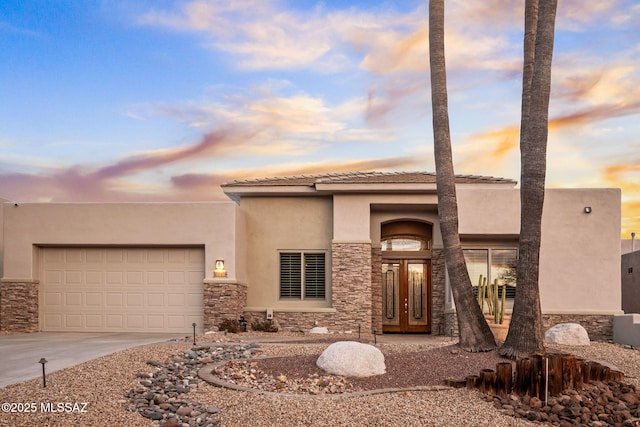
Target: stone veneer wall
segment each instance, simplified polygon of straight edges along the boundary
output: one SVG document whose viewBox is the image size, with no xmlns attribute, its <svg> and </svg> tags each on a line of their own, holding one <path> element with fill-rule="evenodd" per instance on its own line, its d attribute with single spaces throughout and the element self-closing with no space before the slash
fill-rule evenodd
<svg viewBox="0 0 640 427">
<path fill-rule="evenodd" d="M 445 319 L 444 323 L 445 327 L 444 335 L 451 336 L 449 335 L 458 336 L 459 332 L 457 318 L 455 311 L 451 311 L 444 314 Z"/>
<path fill-rule="evenodd" d="M 607 341 L 613 339 L 613 315 L 592 315 L 570 314 L 543 314 L 543 327 L 545 331 L 556 324 L 563 323 L 578 323 L 586 329 L 591 340 Z"/>
<path fill-rule="evenodd" d="M 370 243 L 332 243 L 332 306 L 336 311 L 332 327 L 341 330 L 357 330 L 359 324 L 362 331 L 371 331 L 372 311 L 372 249 Z"/>
<path fill-rule="evenodd" d="M 37 332 L 39 329 L 39 282 L 5 282 L 0 284 L 0 330 L 12 332 Z"/>
<path fill-rule="evenodd" d="M 372 321 L 372 328 L 376 328 L 378 333 L 382 333 L 382 289 L 383 285 L 382 280 L 382 251 L 380 247 L 371 249 L 371 280 L 372 284 L 371 295 Z"/>
<path fill-rule="evenodd" d="M 431 267 L 431 285 L 432 299 L 431 322 L 431 333 L 435 335 L 442 335 L 447 333 L 446 326 L 446 321 L 444 313 L 445 306 L 446 286 L 445 264 L 443 250 L 439 249 L 432 250 Z"/>
<path fill-rule="evenodd" d="M 243 314 L 244 309 L 246 305 L 247 293 L 247 289 L 246 285 L 238 283 L 222 283 L 218 282 L 210 283 L 204 283 L 204 331 L 217 330 L 218 326 L 223 319 L 239 319 L 239 316 Z"/>
<path fill-rule="evenodd" d="M 309 330 L 316 326 L 315 322 L 317 321 L 319 326 L 328 328 L 333 332 L 343 332 L 348 330 L 357 333 L 357 326 L 349 325 L 348 329 L 337 329 L 333 327 L 335 313 L 317 312 L 287 312 L 274 310 L 273 315 L 274 315 L 273 322 L 281 332 L 309 332 Z M 243 314 L 248 323 L 248 329 L 251 330 L 251 323 L 258 321 L 266 321 L 266 311 L 248 311 Z"/>
</svg>

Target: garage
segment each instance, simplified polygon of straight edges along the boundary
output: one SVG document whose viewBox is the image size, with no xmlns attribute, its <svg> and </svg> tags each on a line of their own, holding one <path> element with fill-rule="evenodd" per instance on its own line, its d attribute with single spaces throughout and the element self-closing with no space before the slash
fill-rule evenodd
<svg viewBox="0 0 640 427">
<path fill-rule="evenodd" d="M 204 249 L 200 247 L 43 247 L 40 251 L 40 288 L 39 297 L 40 329 L 44 331 L 129 332 L 165 332 L 188 333 L 192 330 L 192 323 L 196 322 L 198 332 L 202 331 L 203 311 Z"/>
</svg>

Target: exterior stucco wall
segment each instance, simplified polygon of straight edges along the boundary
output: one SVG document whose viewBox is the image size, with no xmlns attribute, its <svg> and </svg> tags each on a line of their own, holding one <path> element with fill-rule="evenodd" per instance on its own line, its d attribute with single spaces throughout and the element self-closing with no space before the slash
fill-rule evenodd
<svg viewBox="0 0 640 427">
<path fill-rule="evenodd" d="M 343 195 L 334 195 L 334 208 L 333 212 L 334 230 L 333 240 L 337 242 L 368 242 L 379 243 L 380 239 L 379 221 L 406 216 L 412 218 L 416 215 L 422 216 L 418 209 L 414 209 L 408 214 L 402 205 L 415 207 L 424 205 L 425 209 L 437 205 L 437 195 L 381 194 L 368 195 L 360 194 Z M 391 207 L 397 207 L 397 213 L 382 213 L 377 217 L 371 217 L 372 206 L 385 206 L 385 210 Z M 431 212 L 424 219 L 432 223 L 432 218 L 437 218 L 437 213 Z M 434 230 L 434 240 L 439 234 L 439 230 Z"/>
<path fill-rule="evenodd" d="M 540 264 L 541 305 L 545 314 L 621 314 L 620 234 L 621 214 L 621 194 L 619 189 L 551 189 L 546 192 L 544 209 Z M 592 207 L 592 213 L 584 213 L 584 207 Z"/>
<path fill-rule="evenodd" d="M 582 314 L 605 315 L 619 314 L 621 309 L 620 272 L 620 246 L 621 194 L 619 189 L 546 189 L 543 215 L 540 266 L 540 287 L 542 311 L 547 314 Z M 511 236 L 519 234 L 520 210 L 518 189 L 502 189 L 498 190 L 482 189 L 473 190 L 465 189 L 458 192 L 460 224 L 460 234 L 467 237 Z M 588 206 L 593 212 L 586 214 L 583 209 Z"/>
<path fill-rule="evenodd" d="M 4 203 L 5 243 L 3 282 L 38 281 L 38 247 L 48 245 L 142 245 L 146 246 L 163 245 L 202 245 L 205 249 L 205 276 L 211 278 L 216 259 L 224 258 L 229 279 L 236 279 L 236 239 L 240 226 L 236 220 L 236 204 L 229 203 L 171 203 L 69 204 L 39 203 L 14 205 L 10 203 Z"/>
<path fill-rule="evenodd" d="M 463 236 L 482 236 L 493 237 L 503 235 L 518 235 L 520 230 L 520 208 L 519 189 L 470 189 L 457 189 L 459 225 L 459 233 Z"/>
<path fill-rule="evenodd" d="M 246 251 L 247 275 L 247 311 L 261 312 L 269 308 L 275 311 L 306 311 L 313 310 L 326 311 L 331 308 L 331 292 L 327 293 L 326 300 L 288 300 L 279 298 L 279 251 L 326 251 L 328 260 L 327 279 L 329 291 L 331 290 L 330 279 L 332 224 L 332 202 L 330 197 L 247 197 L 242 199 L 240 207 L 245 217 L 247 242 Z"/>
<path fill-rule="evenodd" d="M 622 309 L 627 314 L 640 313 L 640 250 L 622 255 L 622 269 L 621 273 L 622 287 Z"/>
<path fill-rule="evenodd" d="M 371 215 L 370 233 L 372 243 L 376 244 L 380 244 L 381 240 L 381 228 L 383 223 L 390 221 L 400 220 L 419 221 L 423 221 L 432 224 L 432 248 L 443 248 L 442 241 L 437 211 L 434 205 L 425 205 L 423 210 L 403 210 L 399 205 L 396 209 L 390 210 L 386 210 L 382 212 L 372 210 Z"/>
</svg>

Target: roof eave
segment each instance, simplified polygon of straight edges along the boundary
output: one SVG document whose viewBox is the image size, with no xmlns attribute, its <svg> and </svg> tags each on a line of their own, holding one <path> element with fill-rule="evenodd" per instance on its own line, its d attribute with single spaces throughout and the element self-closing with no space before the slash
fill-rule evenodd
<svg viewBox="0 0 640 427">
<path fill-rule="evenodd" d="M 262 186 L 259 185 L 255 186 L 240 185 L 242 186 L 226 185 L 222 187 L 224 193 L 234 201 L 239 202 L 240 198 L 246 196 L 288 196 L 301 194 L 302 195 L 310 195 L 317 192 L 313 187 L 305 185 L 288 185 L 280 186 L 276 185 Z"/>
</svg>

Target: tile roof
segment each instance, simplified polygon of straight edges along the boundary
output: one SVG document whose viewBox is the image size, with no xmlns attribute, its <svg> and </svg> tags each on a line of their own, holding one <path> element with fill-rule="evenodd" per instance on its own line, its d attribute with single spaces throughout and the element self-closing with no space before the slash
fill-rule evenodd
<svg viewBox="0 0 640 427">
<path fill-rule="evenodd" d="M 223 187 L 240 186 L 313 186 L 316 184 L 329 184 L 380 183 L 436 183 L 436 174 L 428 172 L 349 172 L 347 173 L 332 173 L 309 175 L 303 175 L 284 177 L 278 177 L 242 180 L 236 180 L 222 185 Z M 486 176 L 466 175 L 456 175 L 456 183 L 490 183 L 494 184 L 501 183 L 516 184 L 516 181 L 510 179 Z"/>
</svg>

